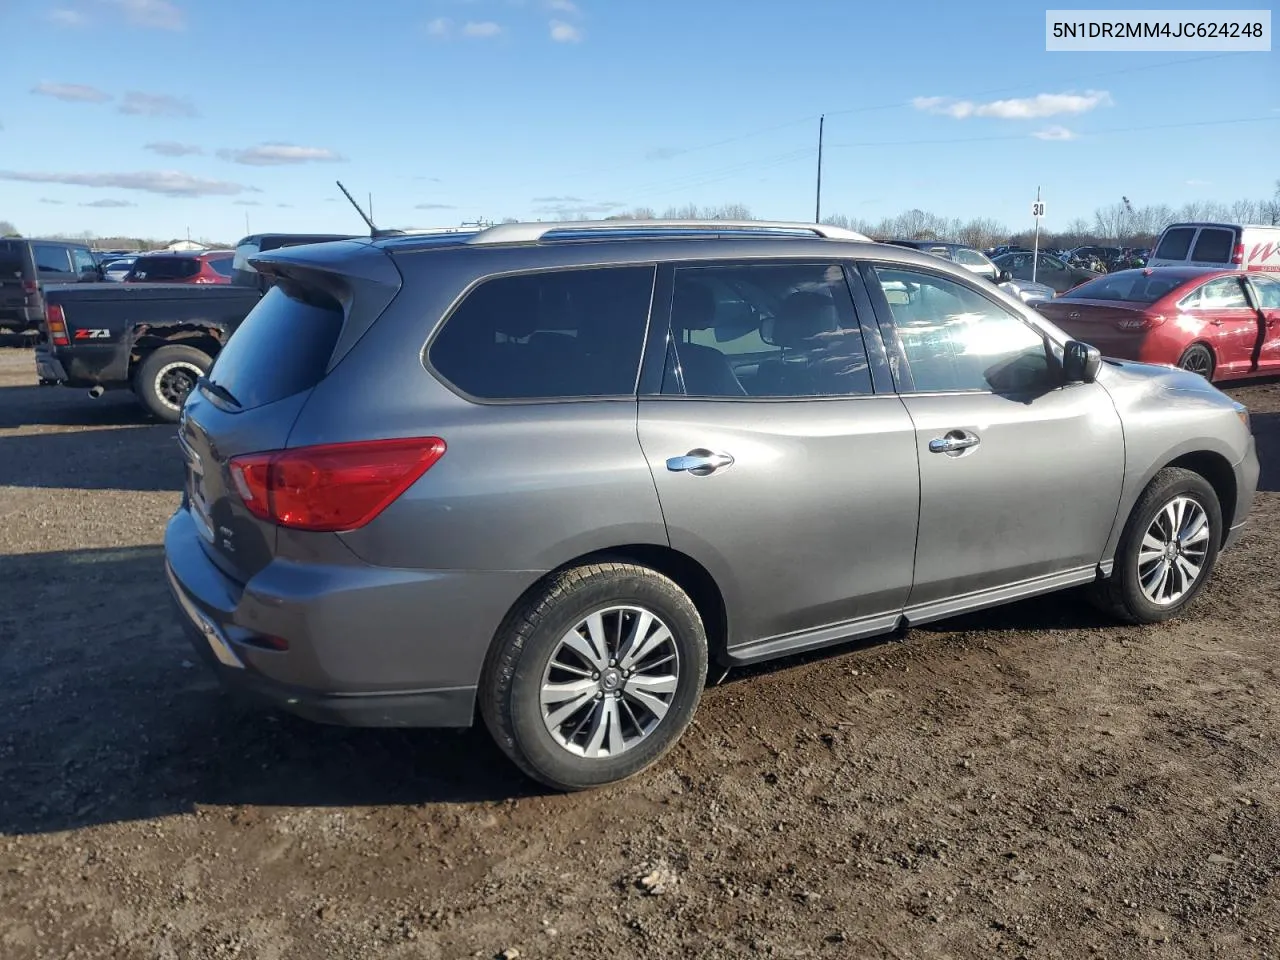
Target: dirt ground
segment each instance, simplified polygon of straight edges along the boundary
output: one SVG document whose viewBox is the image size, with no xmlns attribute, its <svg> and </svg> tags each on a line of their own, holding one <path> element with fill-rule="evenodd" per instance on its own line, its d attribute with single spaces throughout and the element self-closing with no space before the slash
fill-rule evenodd
<svg viewBox="0 0 1280 960">
<path fill-rule="evenodd" d="M 549 795 L 515 773 L 478 728 L 464 733 L 342 730 L 250 711 L 220 693 L 176 629 L 161 572 L 161 527 L 178 501 L 181 470 L 170 428 L 149 424 L 128 398 L 35 386 L 29 350 L 0 352 L 0 958 L 263 958 L 619 957 L 1085 958 L 1280 957 L 1280 383 L 1232 388 L 1252 410 L 1265 470 L 1252 526 L 1186 620 L 1154 628 L 1116 628 L 1065 594 L 912 631 L 903 642 L 866 644 L 732 675 L 707 691 L 693 729 L 657 769 L 619 787 L 573 796 Z"/>
</svg>

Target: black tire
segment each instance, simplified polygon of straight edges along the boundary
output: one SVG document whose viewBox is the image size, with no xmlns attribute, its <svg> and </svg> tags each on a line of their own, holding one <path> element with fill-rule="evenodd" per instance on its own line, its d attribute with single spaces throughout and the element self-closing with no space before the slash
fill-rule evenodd
<svg viewBox="0 0 1280 960">
<path fill-rule="evenodd" d="M 1178 361 L 1179 368 L 1196 373 L 1211 381 L 1216 366 L 1213 354 L 1207 346 L 1198 343 L 1190 345 Z"/>
<path fill-rule="evenodd" d="M 142 405 L 155 417 L 167 422 L 177 422 L 186 396 L 179 381 L 186 381 L 186 393 L 194 386 L 195 380 L 209 372 L 213 361 L 207 354 L 195 348 L 178 345 L 171 345 L 159 348 L 145 357 L 134 371 L 132 388 Z"/>
<path fill-rule="evenodd" d="M 557 790 L 581 790 L 623 780 L 651 766 L 679 739 L 691 720 L 706 682 L 707 644 L 703 623 L 694 604 L 675 582 L 652 569 L 627 563 L 602 562 L 555 573 L 529 594 L 509 613 L 498 633 L 483 670 L 479 694 L 480 712 L 499 747 L 527 775 Z M 543 717 L 540 691 L 550 662 L 565 635 L 591 614 L 622 605 L 635 605 L 656 616 L 669 629 L 679 663 L 675 690 L 664 715 L 647 735 L 617 755 L 591 758 L 574 754 L 554 738 Z M 596 709 L 588 702 L 583 711 Z"/>
<path fill-rule="evenodd" d="M 1215 490 L 1204 477 L 1190 470 L 1179 468 L 1166 468 L 1157 473 L 1136 503 L 1126 523 L 1120 539 L 1111 576 L 1093 585 L 1090 594 L 1092 601 L 1105 612 L 1128 624 L 1147 624 L 1161 622 L 1175 617 L 1194 601 L 1212 575 L 1224 533 L 1221 509 Z M 1209 536 L 1200 573 L 1183 595 L 1171 603 L 1158 605 L 1144 594 L 1139 578 L 1139 555 L 1144 537 L 1159 513 L 1177 497 L 1189 497 L 1200 505 L 1208 518 Z"/>
</svg>

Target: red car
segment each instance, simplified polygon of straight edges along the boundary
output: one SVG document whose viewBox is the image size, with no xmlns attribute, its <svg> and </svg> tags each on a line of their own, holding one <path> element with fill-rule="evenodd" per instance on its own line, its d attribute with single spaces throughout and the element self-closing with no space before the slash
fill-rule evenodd
<svg viewBox="0 0 1280 960">
<path fill-rule="evenodd" d="M 139 256 L 124 279 L 126 283 L 142 282 L 157 283 L 224 284 L 231 282 L 234 251 L 218 250 L 195 252 L 158 252 Z"/>
<path fill-rule="evenodd" d="M 1036 309 L 1074 338 L 1095 346 L 1107 357 L 1182 367 L 1216 381 L 1280 372 L 1280 277 L 1259 273 L 1184 267 L 1160 267 L 1120 271 L 1083 283 L 1052 300 L 1036 304 Z"/>
</svg>

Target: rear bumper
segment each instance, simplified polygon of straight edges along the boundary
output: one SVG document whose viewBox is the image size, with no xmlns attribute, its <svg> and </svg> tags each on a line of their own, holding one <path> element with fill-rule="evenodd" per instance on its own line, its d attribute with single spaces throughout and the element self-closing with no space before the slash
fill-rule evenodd
<svg viewBox="0 0 1280 960">
<path fill-rule="evenodd" d="M 503 615 L 537 574 L 396 570 L 359 564 L 335 567 L 276 560 L 242 586 L 229 578 L 208 558 L 190 513 L 181 507 L 170 520 L 165 535 L 166 570 L 181 622 L 193 646 L 228 688 L 310 720 L 347 725 L 467 727 L 473 722 L 475 692 L 484 658 Z M 262 636 L 286 639 L 288 650 L 276 650 L 262 644 Z"/>
<path fill-rule="evenodd" d="M 128 385 L 128 351 L 124 345 L 55 347 L 47 343 L 41 343 L 36 345 L 35 356 L 37 372 L 41 380 L 54 381 L 75 387 L 90 387 L 100 385 L 106 387 L 122 387 Z"/>
</svg>

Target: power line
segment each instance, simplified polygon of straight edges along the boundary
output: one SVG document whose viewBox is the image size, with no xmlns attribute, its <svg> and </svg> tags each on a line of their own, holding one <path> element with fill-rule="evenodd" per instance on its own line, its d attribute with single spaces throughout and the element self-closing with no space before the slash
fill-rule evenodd
<svg viewBox="0 0 1280 960">
<path fill-rule="evenodd" d="M 1184 122 L 1178 123 L 1108 128 L 1080 134 L 1083 137 L 1120 133 L 1141 132 L 1157 130 L 1258 122 L 1280 122 L 1280 116 L 1260 116 L 1254 117 Z M 1030 139 L 1033 135 L 1016 134 L 984 136 L 978 137 L 855 142 L 829 145 L 829 148 L 851 148 L 887 146 L 940 145 L 963 143 Z"/>
</svg>

